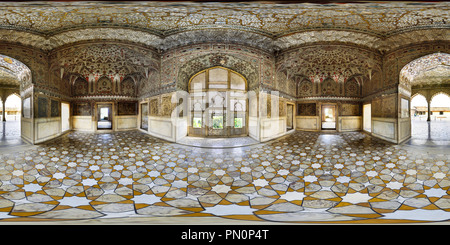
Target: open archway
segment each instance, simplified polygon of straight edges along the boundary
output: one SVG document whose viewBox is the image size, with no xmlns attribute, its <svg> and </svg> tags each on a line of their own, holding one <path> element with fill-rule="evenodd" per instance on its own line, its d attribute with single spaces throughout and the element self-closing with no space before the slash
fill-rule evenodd
<svg viewBox="0 0 450 245">
<path fill-rule="evenodd" d="M 248 101 L 246 96 L 247 82 L 243 76 L 236 72 L 223 67 L 211 67 L 196 74 L 189 80 L 188 88 L 191 98 L 191 106 L 189 116 L 190 124 L 188 131 L 188 136 L 215 137 L 227 137 L 244 136 L 248 135 Z"/>
<path fill-rule="evenodd" d="M 5 105 L 3 108 L 3 101 L 2 103 L 2 121 L 16 121 L 20 123 L 21 113 L 21 99 L 19 95 L 15 93 L 8 96 L 5 101 Z M 4 111 L 3 109 L 4 107 L 5 109 Z"/>
<path fill-rule="evenodd" d="M 400 83 L 410 87 L 412 94 L 410 106 L 411 120 L 411 142 L 422 144 L 448 144 L 450 141 L 448 141 L 450 133 L 450 120 L 446 120 L 450 117 L 450 100 L 447 93 L 449 89 L 450 81 L 450 55 L 445 53 L 433 53 L 414 60 L 404 66 L 400 73 Z"/>
<path fill-rule="evenodd" d="M 411 111 L 410 109 L 412 121 L 426 121 L 428 112 L 428 104 L 427 100 L 425 96 L 421 94 L 415 94 L 411 99 Z"/>
<path fill-rule="evenodd" d="M 31 136 L 21 131 L 32 132 L 23 127 L 22 122 L 25 120 L 32 120 L 31 109 L 31 97 L 27 98 L 28 103 L 22 104 L 21 91 L 31 84 L 31 72 L 29 68 L 21 62 L 8 56 L 0 54 L 0 90 L 1 104 L 0 109 L 2 112 L 0 115 L 2 124 L 1 127 L 1 145 L 15 145 L 25 143 L 22 141 L 22 137 Z M 23 114 L 24 107 L 26 107 L 26 114 Z M 25 125 L 32 125 L 30 123 Z"/>
</svg>

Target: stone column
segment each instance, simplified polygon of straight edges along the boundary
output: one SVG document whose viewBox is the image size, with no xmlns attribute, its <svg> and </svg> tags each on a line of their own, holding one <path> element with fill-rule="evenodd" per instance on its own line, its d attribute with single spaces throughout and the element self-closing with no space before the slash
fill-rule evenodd
<svg viewBox="0 0 450 245">
<path fill-rule="evenodd" d="M 2 98 L 2 121 L 6 121 L 6 117 L 5 119 L 6 114 L 5 109 L 6 111 L 6 104 L 5 106 L 6 99 L 4 98 Z"/>
<path fill-rule="evenodd" d="M 427 121 L 431 121 L 431 117 L 430 116 L 431 112 L 431 108 L 430 104 L 431 104 L 429 100 L 428 99 L 427 104 L 428 112 Z"/>
</svg>

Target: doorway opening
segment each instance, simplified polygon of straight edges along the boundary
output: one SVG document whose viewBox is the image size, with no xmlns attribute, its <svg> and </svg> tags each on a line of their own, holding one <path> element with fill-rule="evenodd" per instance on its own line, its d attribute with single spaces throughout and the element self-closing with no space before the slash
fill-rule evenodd
<svg viewBox="0 0 450 245">
<path fill-rule="evenodd" d="M 287 131 L 292 130 L 294 127 L 294 105 L 288 103 L 287 106 L 287 118 L 286 125 Z"/>
<path fill-rule="evenodd" d="M 371 132 L 371 104 L 367 104 L 363 105 L 363 129 L 368 132 Z"/>
<path fill-rule="evenodd" d="M 247 87 L 247 81 L 243 76 L 229 69 L 222 67 L 212 67 L 198 73 L 191 78 L 189 84 L 189 91 L 192 104 L 188 118 L 190 121 L 188 128 L 188 136 L 213 137 L 217 138 L 222 137 L 239 137 L 248 135 L 248 101 L 246 93 Z"/>
<path fill-rule="evenodd" d="M 1 120 L 2 121 L 18 121 L 20 124 L 21 114 L 21 99 L 19 96 L 15 94 L 10 94 L 6 99 L 3 105 L 3 101 L 0 101 L 0 110 L 3 112 L 0 114 Z"/>
<path fill-rule="evenodd" d="M 70 129 L 70 107 L 69 103 L 66 103 L 62 102 L 61 105 L 61 130 L 62 132 L 66 131 Z"/>
<path fill-rule="evenodd" d="M 0 115 L 1 119 L 0 120 L 2 124 L 0 128 L 0 146 L 7 145 L 13 145 L 22 143 L 21 134 L 21 109 L 22 105 L 21 98 L 15 94 L 11 94 L 4 100 L 0 100 L 0 108 L 1 112 Z"/>
<path fill-rule="evenodd" d="M 112 128 L 112 104 L 98 104 L 98 112 L 97 129 L 100 130 L 111 130 Z"/>
<path fill-rule="evenodd" d="M 334 105 L 322 105 L 322 129 L 325 130 L 335 130 L 336 128 L 336 106 Z"/>
<path fill-rule="evenodd" d="M 431 97 L 430 104 L 422 94 L 416 94 L 411 101 L 411 142 L 417 144 L 448 144 L 450 132 L 448 129 L 450 125 L 450 97 L 444 93 L 438 93 Z"/>
<path fill-rule="evenodd" d="M 148 129 L 148 103 L 142 103 L 141 105 L 140 103 L 141 109 L 141 119 L 140 128 L 147 131 Z"/>
</svg>

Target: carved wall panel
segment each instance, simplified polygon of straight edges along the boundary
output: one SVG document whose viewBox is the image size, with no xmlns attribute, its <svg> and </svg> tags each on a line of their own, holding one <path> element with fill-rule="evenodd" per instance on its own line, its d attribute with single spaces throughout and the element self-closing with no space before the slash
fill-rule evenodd
<svg viewBox="0 0 450 245">
<path fill-rule="evenodd" d="M 158 116 L 159 106 L 159 98 L 157 97 L 155 98 L 150 99 L 150 105 L 149 103 L 150 109 L 150 116 Z"/>
<path fill-rule="evenodd" d="M 51 100 L 50 107 L 50 117 L 59 117 L 60 115 L 60 105 L 59 101 L 55 100 Z"/>
<path fill-rule="evenodd" d="M 140 88 L 139 90 L 140 94 L 148 94 L 152 89 L 157 89 L 152 85 L 159 83 L 159 70 L 160 58 L 154 50 L 131 44 L 112 42 L 103 42 L 91 42 L 74 45 L 54 50 L 50 53 L 51 71 L 52 82 L 58 80 L 60 84 L 65 77 L 69 81 L 71 76 L 81 76 L 89 83 L 92 90 L 87 93 L 81 93 L 82 96 L 113 95 L 124 95 L 130 97 L 136 97 L 136 88 Z M 72 91 L 77 90 L 76 88 L 72 87 Z M 61 90 L 66 88 L 60 86 Z M 77 83 L 72 83 L 75 87 Z M 134 80 L 138 81 L 135 84 Z"/>
<path fill-rule="evenodd" d="M 118 110 L 118 114 L 119 116 L 124 115 L 137 115 L 138 113 L 137 102 L 118 102 L 117 105 Z"/>
<path fill-rule="evenodd" d="M 355 97 L 360 95 L 359 91 L 360 91 L 359 83 L 357 82 L 355 78 L 353 78 L 344 83 L 345 89 L 345 96 L 350 97 Z"/>
<path fill-rule="evenodd" d="M 48 111 L 49 105 L 47 97 L 43 97 L 39 96 L 37 100 L 37 108 L 36 106 L 37 113 L 35 113 L 36 117 L 39 118 L 44 118 L 48 117 Z"/>
<path fill-rule="evenodd" d="M 161 87 L 174 90 L 175 88 L 185 90 L 187 90 L 187 84 L 190 78 L 196 73 L 208 68 L 216 66 L 221 66 L 232 70 L 244 76 L 248 83 L 248 90 L 257 89 L 262 81 L 266 82 L 270 84 L 273 80 L 274 68 L 274 58 L 271 54 L 261 50 L 247 46 L 235 44 L 221 43 L 208 43 L 204 44 L 190 45 L 185 47 L 169 50 L 162 55 L 161 66 Z"/>
<path fill-rule="evenodd" d="M 173 110 L 174 109 L 175 109 L 176 104 L 172 104 L 171 102 L 171 98 L 172 96 L 168 95 L 170 96 L 163 96 L 161 100 L 161 113 L 160 111 L 161 116 L 168 117 L 170 117 Z"/>
<path fill-rule="evenodd" d="M 286 101 L 280 99 L 279 102 L 279 116 L 281 117 L 285 117 L 287 114 L 286 109 L 287 111 L 286 106 Z"/>
<path fill-rule="evenodd" d="M 91 104 L 88 102 L 78 102 L 76 103 L 72 103 L 73 113 L 74 116 L 91 116 Z"/>
<path fill-rule="evenodd" d="M 128 77 L 123 80 L 120 85 L 120 90 L 122 95 L 135 96 L 136 94 L 135 84 L 132 78 Z"/>
<path fill-rule="evenodd" d="M 75 96 L 83 96 L 88 95 L 89 90 L 88 92 L 89 87 L 88 82 L 84 79 L 80 77 L 76 79 L 72 88 L 73 94 Z"/>
<path fill-rule="evenodd" d="M 393 118 L 397 117 L 397 94 L 391 94 L 393 95 L 389 95 L 381 97 L 376 98 L 372 100 L 372 117 L 376 117 Z"/>
<path fill-rule="evenodd" d="M 361 114 L 361 106 L 360 104 L 356 104 L 344 103 L 339 105 L 339 115 L 344 116 L 360 116 Z"/>
<path fill-rule="evenodd" d="M 327 78 L 322 82 L 320 84 L 321 94 L 325 96 L 328 96 L 335 95 L 333 96 L 340 95 L 339 90 L 339 84 L 332 79 L 331 78 Z"/>
<path fill-rule="evenodd" d="M 297 115 L 300 116 L 316 116 L 317 112 L 316 111 L 316 103 L 301 103 L 297 104 Z"/>
<path fill-rule="evenodd" d="M 313 83 L 310 81 L 306 79 L 305 79 L 301 81 L 298 86 L 298 96 L 301 97 L 313 96 Z"/>
<path fill-rule="evenodd" d="M 102 77 L 97 81 L 96 86 L 96 93 L 103 94 L 111 94 L 113 91 L 113 85 L 111 79 L 107 77 Z"/>
<path fill-rule="evenodd" d="M 318 44 L 301 47 L 284 51 L 279 54 L 276 58 L 277 80 L 283 80 L 285 76 L 289 80 L 298 80 L 298 96 L 303 97 L 307 96 L 311 91 L 313 96 L 347 96 L 346 92 L 352 94 L 356 94 L 354 84 L 345 85 L 351 78 L 357 76 L 364 81 L 365 85 L 381 83 L 382 81 L 380 76 L 373 76 L 377 73 L 381 73 L 382 69 L 382 54 L 375 51 L 348 45 L 329 43 L 331 44 Z M 303 80 L 310 80 L 312 85 L 311 88 Z"/>
</svg>

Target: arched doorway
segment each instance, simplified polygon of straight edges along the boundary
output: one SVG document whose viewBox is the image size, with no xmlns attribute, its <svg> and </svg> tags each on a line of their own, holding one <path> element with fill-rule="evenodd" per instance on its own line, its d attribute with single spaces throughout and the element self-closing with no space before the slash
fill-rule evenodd
<svg viewBox="0 0 450 245">
<path fill-rule="evenodd" d="M 244 136 L 248 135 L 248 118 L 247 81 L 241 74 L 223 67 L 212 67 L 195 74 L 189 81 L 188 88 L 191 104 L 188 119 L 190 123 L 188 127 L 188 136 L 213 137 L 231 137 Z"/>
<path fill-rule="evenodd" d="M 26 110 L 27 108 L 27 114 L 23 115 L 22 110 L 25 106 L 22 105 L 22 95 L 21 91 L 26 88 L 31 84 L 31 72 L 29 68 L 21 62 L 13 58 L 0 54 L 0 98 L 1 96 L 0 107 L 1 112 L 0 115 L 0 120 L 2 124 L 0 128 L 1 141 L 1 146 L 23 144 L 22 140 L 24 128 L 30 135 L 26 135 L 28 139 L 31 135 L 29 126 L 31 127 L 31 123 L 28 123 L 26 127 L 22 126 L 24 118 L 28 120 L 32 120 L 31 115 L 31 104 L 27 102 Z M 30 95 L 26 94 L 29 102 L 30 99 Z"/>
<path fill-rule="evenodd" d="M 411 125 L 411 138 L 410 143 L 424 145 L 448 145 L 450 142 L 450 120 L 450 99 L 446 93 L 449 89 L 450 83 L 450 54 L 442 53 L 435 53 L 421 57 L 410 62 L 401 69 L 400 76 L 400 83 L 411 88 L 411 94 L 413 94 L 410 105 Z"/>
<path fill-rule="evenodd" d="M 419 121 L 426 121 L 428 116 L 428 103 L 425 97 L 421 94 L 417 94 L 412 97 L 411 102 L 411 116 L 412 122 Z"/>
<path fill-rule="evenodd" d="M 16 94 L 10 94 L 4 101 L 2 97 L 0 109 L 2 110 L 1 117 L 1 122 L 0 133 L 1 137 L 0 139 L 1 145 L 10 145 L 20 143 L 22 142 L 21 137 L 21 127 L 20 123 L 21 119 L 21 98 Z"/>
<path fill-rule="evenodd" d="M 2 121 L 18 121 L 20 124 L 21 112 L 21 100 L 20 96 L 14 93 L 14 94 L 9 95 L 6 99 L 4 105 L 2 99 L 2 108 L 1 106 L 2 112 L 2 116 L 1 114 Z"/>
<path fill-rule="evenodd" d="M 430 121 L 441 121 L 445 122 L 450 120 L 450 96 L 445 93 L 441 92 L 438 93 L 432 96 L 430 103 Z"/>
</svg>

